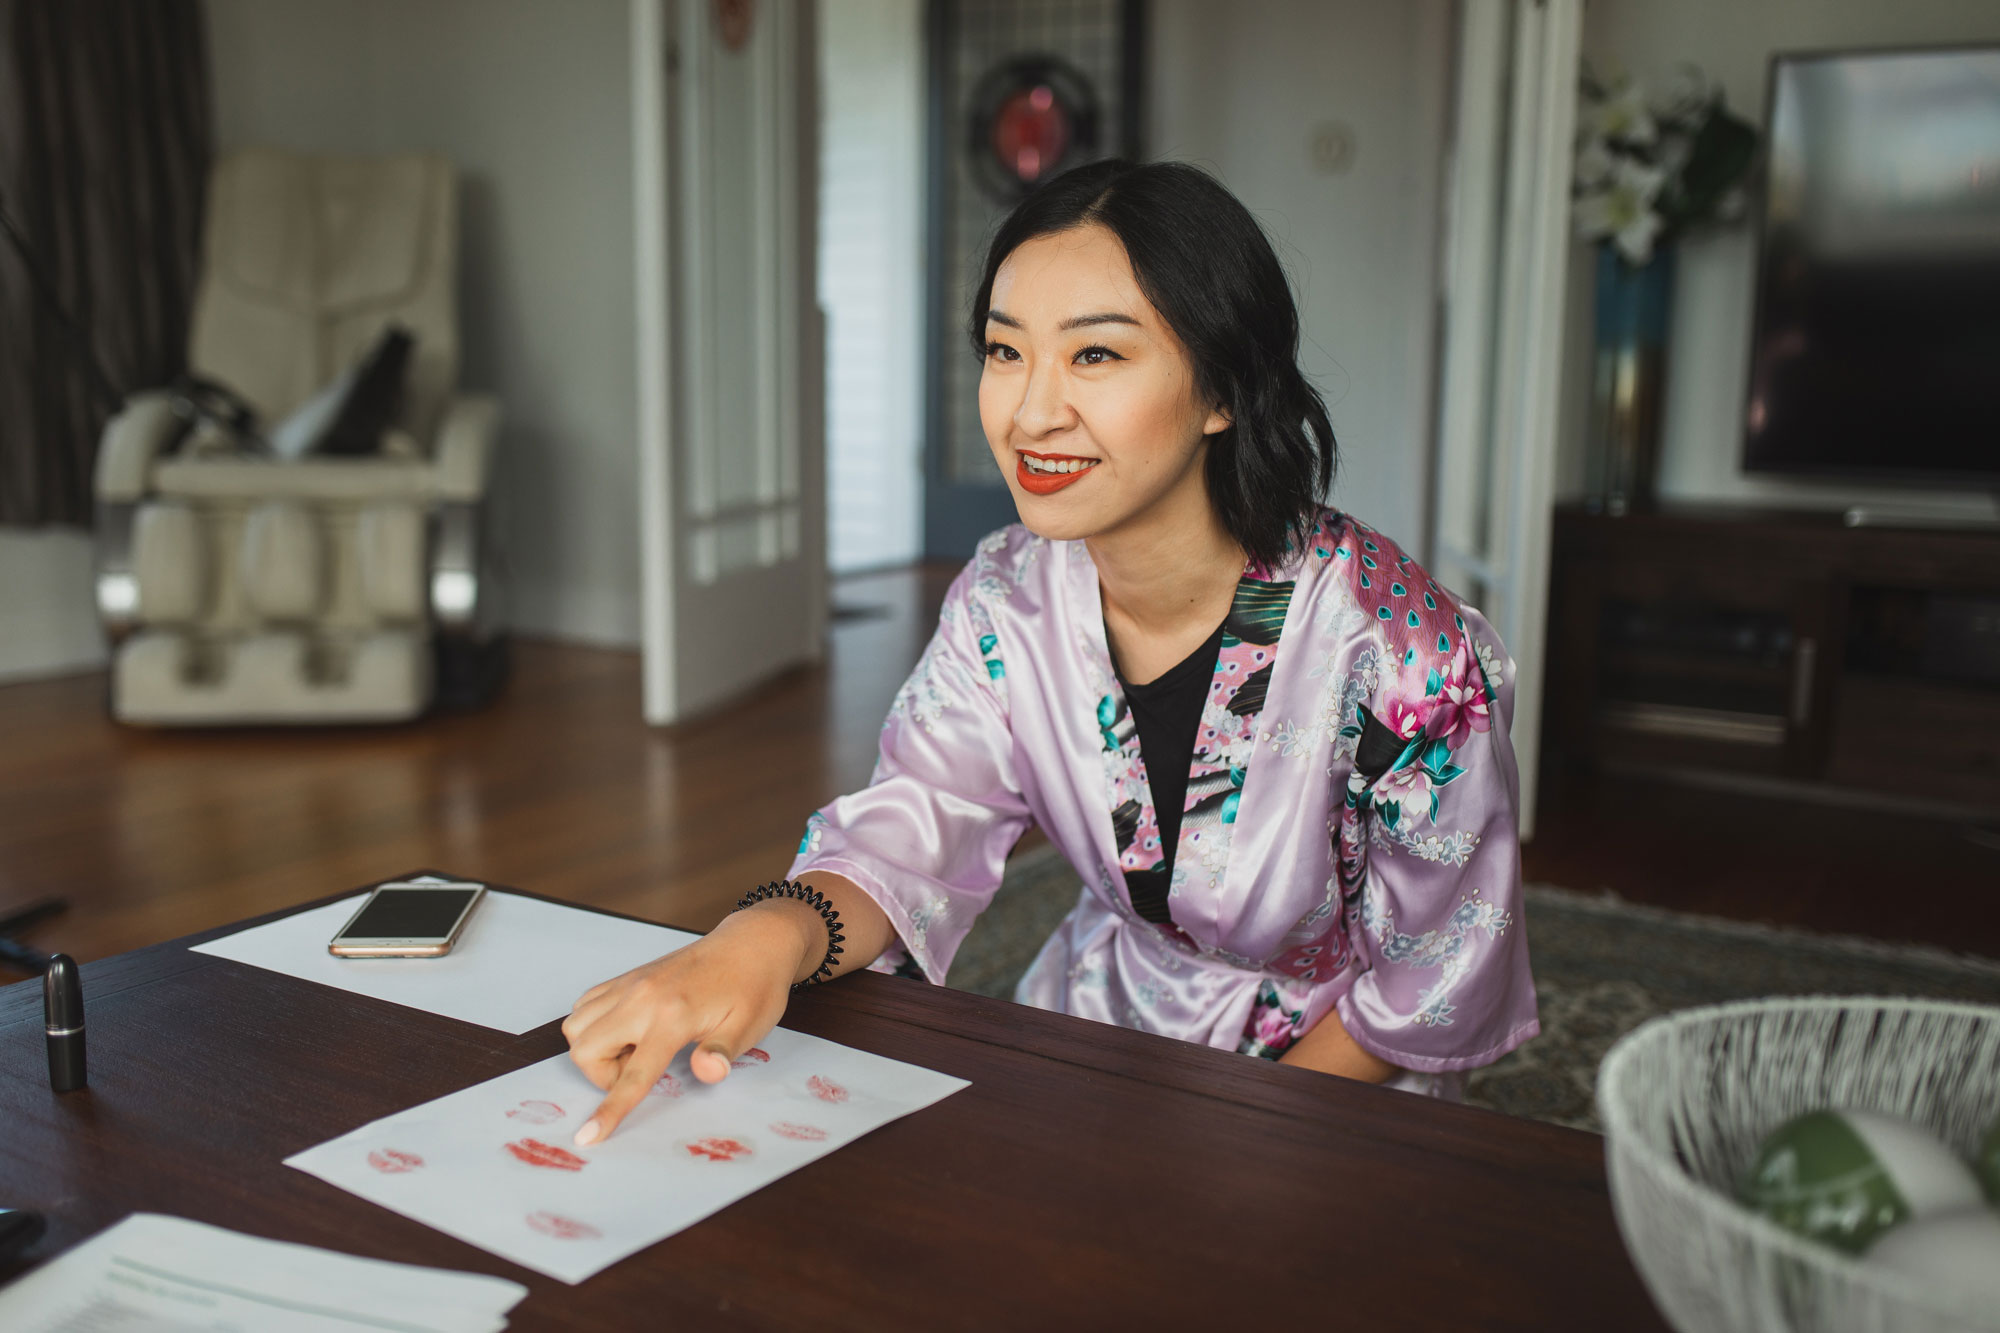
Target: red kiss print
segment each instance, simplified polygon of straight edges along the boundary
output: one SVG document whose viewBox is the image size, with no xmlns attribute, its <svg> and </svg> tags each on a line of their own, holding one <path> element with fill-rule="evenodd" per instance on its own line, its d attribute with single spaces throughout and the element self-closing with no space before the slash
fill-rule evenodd
<svg viewBox="0 0 2000 1333">
<path fill-rule="evenodd" d="M 814 1126 L 791 1122 L 775 1122 L 769 1126 L 770 1130 L 784 1138 L 809 1142 L 816 1142 L 826 1140 L 827 1131 Z"/>
<path fill-rule="evenodd" d="M 510 1118 L 518 1119 L 531 1124 L 547 1124 L 562 1119 L 565 1114 L 563 1108 L 552 1102 L 540 1100 L 525 1100 L 516 1108 L 504 1113 Z"/>
<path fill-rule="evenodd" d="M 760 1048 L 752 1047 L 731 1063 L 733 1068 L 742 1068 L 753 1063 L 768 1064 L 771 1058 L 768 1053 Z"/>
<path fill-rule="evenodd" d="M 602 1234 L 597 1228 L 585 1223 L 546 1211 L 537 1211 L 526 1215 L 527 1226 L 544 1235 L 561 1240 L 579 1240 L 598 1239 Z"/>
<path fill-rule="evenodd" d="M 750 1146 L 736 1139 L 720 1137 L 707 1137 L 701 1139 L 685 1142 L 680 1145 L 690 1156 L 711 1161 L 725 1162 L 752 1155 L 752 1150 Z"/>
<path fill-rule="evenodd" d="M 518 1141 L 505 1144 L 506 1150 L 522 1162 L 532 1166 L 573 1171 L 580 1171 L 587 1163 L 585 1159 L 562 1148 L 531 1138 L 524 1138 Z"/>
<path fill-rule="evenodd" d="M 683 1095 L 684 1087 L 679 1079 L 671 1073 L 664 1073 L 648 1093 L 649 1096 L 663 1096 L 671 1098 L 677 1098 Z"/>
<path fill-rule="evenodd" d="M 370 1152 L 367 1157 L 369 1164 L 376 1170 L 385 1174 L 397 1174 L 409 1172 L 424 1167 L 424 1160 L 417 1154 L 391 1149 Z"/>
<path fill-rule="evenodd" d="M 807 1083 L 808 1090 L 817 1098 L 830 1103 L 845 1103 L 849 1098 L 849 1092 L 840 1085 L 817 1075 L 808 1078 Z"/>
</svg>

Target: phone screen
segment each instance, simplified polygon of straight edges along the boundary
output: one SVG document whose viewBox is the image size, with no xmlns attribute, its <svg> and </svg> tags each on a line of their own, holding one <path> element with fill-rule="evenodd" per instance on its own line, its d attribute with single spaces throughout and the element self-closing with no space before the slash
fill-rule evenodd
<svg viewBox="0 0 2000 1333">
<path fill-rule="evenodd" d="M 366 938 L 417 939 L 443 938 L 449 934 L 477 890 L 451 887 L 431 889 L 390 889 L 377 893 L 366 907 L 342 933 L 340 939 Z"/>
</svg>

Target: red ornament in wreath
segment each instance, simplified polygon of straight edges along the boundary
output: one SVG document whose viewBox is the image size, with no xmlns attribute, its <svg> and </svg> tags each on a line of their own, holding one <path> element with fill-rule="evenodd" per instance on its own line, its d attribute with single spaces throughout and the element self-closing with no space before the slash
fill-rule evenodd
<svg viewBox="0 0 2000 1333">
<path fill-rule="evenodd" d="M 714 19 L 718 33 L 725 48 L 733 52 L 741 52 L 749 42 L 754 14 L 753 9 L 754 0 L 712 0 Z"/>
</svg>

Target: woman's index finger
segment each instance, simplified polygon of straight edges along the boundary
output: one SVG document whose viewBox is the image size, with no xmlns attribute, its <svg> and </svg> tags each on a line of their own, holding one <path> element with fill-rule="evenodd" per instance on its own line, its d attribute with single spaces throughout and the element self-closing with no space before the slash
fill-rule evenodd
<svg viewBox="0 0 2000 1333">
<path fill-rule="evenodd" d="M 679 1047 L 648 1044 L 628 1054 L 602 1102 L 576 1134 L 575 1143 L 580 1146 L 602 1141 L 611 1135 L 665 1073 Z"/>
</svg>

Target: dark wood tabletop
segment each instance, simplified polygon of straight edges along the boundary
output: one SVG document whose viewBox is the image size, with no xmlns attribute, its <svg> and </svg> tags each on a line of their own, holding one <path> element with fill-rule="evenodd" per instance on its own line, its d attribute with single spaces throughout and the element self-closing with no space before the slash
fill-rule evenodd
<svg viewBox="0 0 2000 1333">
<path fill-rule="evenodd" d="M 346 1253 L 507 1276 L 530 1288 L 511 1316 L 515 1329 L 748 1328 L 1664 1329 L 1624 1250 L 1613 1219 L 1599 1137 L 883 975 L 862 973 L 799 994 L 783 1022 L 793 1029 L 971 1080 L 971 1087 L 882 1128 L 572 1288 L 281 1165 L 283 1158 L 374 1120 L 564 1051 L 555 1021 L 518 1037 L 190 951 L 189 947 L 269 916 L 85 965 L 90 1087 L 59 1097 L 48 1088 L 39 983 L 0 988 L 0 1205 L 44 1212 L 51 1228 L 27 1263 L 54 1255 L 134 1211 L 160 1212 Z"/>
</svg>

